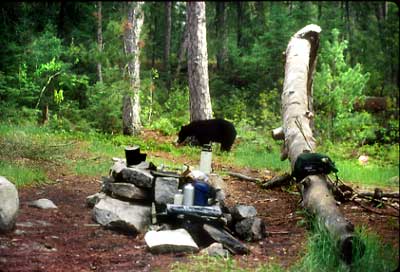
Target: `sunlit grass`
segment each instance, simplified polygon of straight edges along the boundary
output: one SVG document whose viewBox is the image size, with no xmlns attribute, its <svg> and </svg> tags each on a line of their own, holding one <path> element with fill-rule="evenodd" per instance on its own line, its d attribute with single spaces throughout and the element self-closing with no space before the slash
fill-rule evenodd
<svg viewBox="0 0 400 272">
<path fill-rule="evenodd" d="M 285 172 L 289 172 L 290 165 L 288 161 L 280 161 L 280 154 L 276 147 L 271 147 L 268 149 L 265 147 L 258 144 L 246 143 L 241 143 L 235 148 L 234 153 L 234 157 L 233 162 L 239 166 L 246 167 L 262 169 L 267 169 L 275 171 Z"/>
<path fill-rule="evenodd" d="M 368 165 L 362 166 L 355 162 L 343 161 L 339 161 L 335 163 L 339 170 L 338 174 L 341 179 L 345 181 L 350 182 L 354 184 L 365 186 L 376 186 L 391 187 L 398 188 L 399 184 L 398 179 L 395 177 L 399 175 L 399 168 L 394 166 L 387 166 L 385 167 L 373 165 Z"/>
<path fill-rule="evenodd" d="M 35 184 L 41 184 L 47 182 L 47 178 L 45 172 L 39 168 L 28 167 L 11 163 L 7 163 L 0 160 L 0 175 L 5 177 L 11 182 L 18 188 L 26 185 Z"/>
<path fill-rule="evenodd" d="M 211 257 L 207 255 L 203 255 L 194 255 L 190 257 L 188 262 L 179 262 L 173 263 L 170 267 L 170 272 L 201 272 L 205 271 L 214 272 L 281 272 L 285 271 L 278 265 L 274 263 L 268 264 L 261 264 L 256 267 L 250 268 L 245 268 L 238 264 L 236 260 L 231 257 L 226 258 L 220 257 Z"/>
<path fill-rule="evenodd" d="M 157 166 L 162 164 L 174 168 L 180 169 L 183 165 L 178 162 L 187 161 L 195 162 L 199 160 L 201 148 L 188 146 L 176 146 L 172 143 L 159 142 L 155 139 L 146 139 L 140 136 L 108 135 L 97 133 L 92 131 L 87 133 L 79 132 L 55 132 L 46 127 L 40 127 L 33 125 L 19 126 L 0 124 L 0 159 L 11 164 L 22 159 L 27 159 L 35 164 L 24 166 L 34 170 L 39 167 L 37 162 L 44 161 L 51 163 L 66 164 L 75 175 L 84 175 L 97 176 L 107 174 L 113 157 L 125 158 L 124 150 L 126 146 L 139 146 L 142 153 L 148 153 L 148 161 L 152 162 Z M 393 159 L 398 152 L 398 147 L 363 147 L 362 152 L 371 153 L 369 165 L 360 166 L 355 158 L 349 158 L 352 148 L 344 144 L 335 147 L 329 145 L 320 147 L 323 153 L 325 152 L 335 161 L 339 171 L 339 177 L 346 182 L 364 186 L 398 187 L 398 181 L 395 177 L 399 175 L 398 163 Z M 217 161 L 223 165 L 259 169 L 267 169 L 279 173 L 290 172 L 290 164 L 288 160 L 280 161 L 280 144 L 255 133 L 246 132 L 245 137 L 241 137 L 230 153 L 220 152 L 218 144 L 213 145 L 213 161 Z M 151 155 L 158 152 L 168 153 L 171 158 L 178 158 L 169 160 Z M 381 156 L 386 156 L 384 161 Z M 376 157 L 372 156 L 375 151 Z"/>
</svg>

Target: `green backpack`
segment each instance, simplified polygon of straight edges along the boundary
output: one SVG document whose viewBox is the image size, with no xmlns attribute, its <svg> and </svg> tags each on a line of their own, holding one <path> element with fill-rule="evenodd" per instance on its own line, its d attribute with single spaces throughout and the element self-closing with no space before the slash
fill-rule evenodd
<svg viewBox="0 0 400 272">
<path fill-rule="evenodd" d="M 327 175 L 333 171 L 338 179 L 337 174 L 338 170 L 336 167 L 334 162 L 326 155 L 318 153 L 302 153 L 297 157 L 292 174 L 292 175 L 298 182 L 300 181 L 309 175 L 314 175 L 323 174 Z"/>
</svg>

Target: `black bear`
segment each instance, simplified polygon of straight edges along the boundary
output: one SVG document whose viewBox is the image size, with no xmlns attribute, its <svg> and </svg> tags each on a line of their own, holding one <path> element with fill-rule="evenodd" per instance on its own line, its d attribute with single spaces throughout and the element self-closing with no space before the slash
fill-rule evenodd
<svg viewBox="0 0 400 272">
<path fill-rule="evenodd" d="M 221 144 L 221 151 L 230 151 L 236 137 L 236 131 L 234 125 L 230 122 L 223 119 L 210 119 L 208 120 L 204 120 L 194 121 L 187 125 L 181 127 L 181 129 L 178 135 L 178 142 L 179 144 L 183 142 L 188 138 L 191 137 L 195 138 L 200 145 L 208 144 L 211 142 L 217 142 Z"/>
</svg>

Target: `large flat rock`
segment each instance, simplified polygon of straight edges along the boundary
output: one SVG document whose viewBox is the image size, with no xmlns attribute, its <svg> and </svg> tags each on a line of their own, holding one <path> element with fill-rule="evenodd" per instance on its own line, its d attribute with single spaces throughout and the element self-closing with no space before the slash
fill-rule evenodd
<svg viewBox="0 0 400 272">
<path fill-rule="evenodd" d="M 116 199 L 106 196 L 99 201 L 94 207 L 93 212 L 93 219 L 98 223 L 105 227 L 122 229 L 122 230 L 135 233 L 140 232 L 142 233 L 146 231 L 148 227 L 151 222 L 151 206 L 134 204 Z"/>
<path fill-rule="evenodd" d="M 153 231 L 147 232 L 144 237 L 145 241 L 149 248 L 152 253 L 169 253 L 184 252 L 188 253 L 197 252 L 199 248 L 190 235 L 185 229 L 179 229 L 175 230 Z"/>
</svg>

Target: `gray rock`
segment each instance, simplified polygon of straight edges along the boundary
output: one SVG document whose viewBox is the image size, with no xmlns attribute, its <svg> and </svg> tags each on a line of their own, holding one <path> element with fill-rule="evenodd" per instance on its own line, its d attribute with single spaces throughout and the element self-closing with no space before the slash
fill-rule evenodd
<svg viewBox="0 0 400 272">
<path fill-rule="evenodd" d="M 112 192 L 113 196 L 121 197 L 133 200 L 145 200 L 150 198 L 150 191 L 142 188 L 140 188 L 132 184 L 128 183 L 111 183 L 110 182 L 109 187 L 110 192 Z"/>
<path fill-rule="evenodd" d="M 152 231 L 147 232 L 144 237 L 146 243 L 152 253 L 156 253 L 185 252 L 189 253 L 194 252 L 198 252 L 199 248 L 190 235 L 185 229 L 178 229 L 174 230 Z"/>
<path fill-rule="evenodd" d="M 154 191 L 155 193 L 154 197 L 157 204 L 165 204 L 169 203 L 170 204 L 174 202 L 174 196 L 177 192 L 178 194 L 179 179 L 170 177 L 157 177 L 155 180 L 155 187 Z"/>
<path fill-rule="evenodd" d="M 115 180 L 113 176 L 109 176 L 109 177 L 102 176 L 102 181 L 101 192 L 108 194 L 112 193 L 110 191 L 110 184 L 115 182 Z"/>
<path fill-rule="evenodd" d="M 217 242 L 213 243 L 209 246 L 208 247 L 203 249 L 200 253 L 203 254 L 207 254 L 208 256 L 215 257 L 217 256 L 226 258 L 230 255 L 229 254 L 228 250 L 224 249 L 222 244 L 220 243 L 215 243 Z"/>
<path fill-rule="evenodd" d="M 97 193 L 96 193 L 87 197 L 86 198 L 86 205 L 91 208 L 93 208 L 100 200 L 106 196 L 105 193 L 101 192 Z"/>
<path fill-rule="evenodd" d="M 237 206 L 233 207 L 231 212 L 234 219 L 237 220 L 241 220 L 247 218 L 255 217 L 257 214 L 255 207 L 246 205 L 235 205 Z"/>
<path fill-rule="evenodd" d="M 152 188 L 153 186 L 153 177 L 149 171 L 135 168 L 125 168 L 121 171 L 121 175 L 115 177 L 116 181 L 116 182 L 120 182 L 131 183 L 139 187 L 146 188 Z"/>
<path fill-rule="evenodd" d="M 9 181 L 4 177 L 0 176 L 0 232 L 7 232 L 12 230 L 15 226 L 16 218 L 18 213 L 19 207 L 19 201 L 18 192 L 14 184 Z"/>
<path fill-rule="evenodd" d="M 93 218 L 95 221 L 103 226 L 110 228 L 116 228 L 135 233 L 140 232 L 144 232 L 151 223 L 151 206 L 149 206 L 134 204 L 116 199 L 107 196 L 102 199 L 94 206 L 93 213 Z"/>
<path fill-rule="evenodd" d="M 221 228 L 217 228 L 213 226 L 208 224 L 203 224 L 203 228 L 213 240 L 220 243 L 232 253 L 235 254 L 245 254 L 249 253 L 249 249 L 241 242 L 238 240 L 225 230 Z"/>
<path fill-rule="evenodd" d="M 111 166 L 110 172 L 113 178 L 114 177 L 116 179 L 120 179 L 122 175 L 122 170 L 126 168 L 127 168 L 126 163 L 123 161 L 116 161 L 112 167 Z"/>
<path fill-rule="evenodd" d="M 140 163 L 136 165 L 131 165 L 127 167 L 132 168 L 133 168 L 145 170 L 146 170 L 152 167 L 151 163 L 144 161 L 140 162 Z"/>
<path fill-rule="evenodd" d="M 263 221 L 259 218 L 258 217 L 254 217 L 252 218 L 247 218 L 240 221 L 235 225 L 235 230 L 238 235 L 238 237 L 246 241 L 247 241 L 251 242 L 260 240 L 264 238 L 265 236 L 265 225 Z"/>
<path fill-rule="evenodd" d="M 51 200 L 43 198 L 36 200 L 28 203 L 28 206 L 34 207 L 42 209 L 56 209 L 58 208 Z"/>
</svg>

